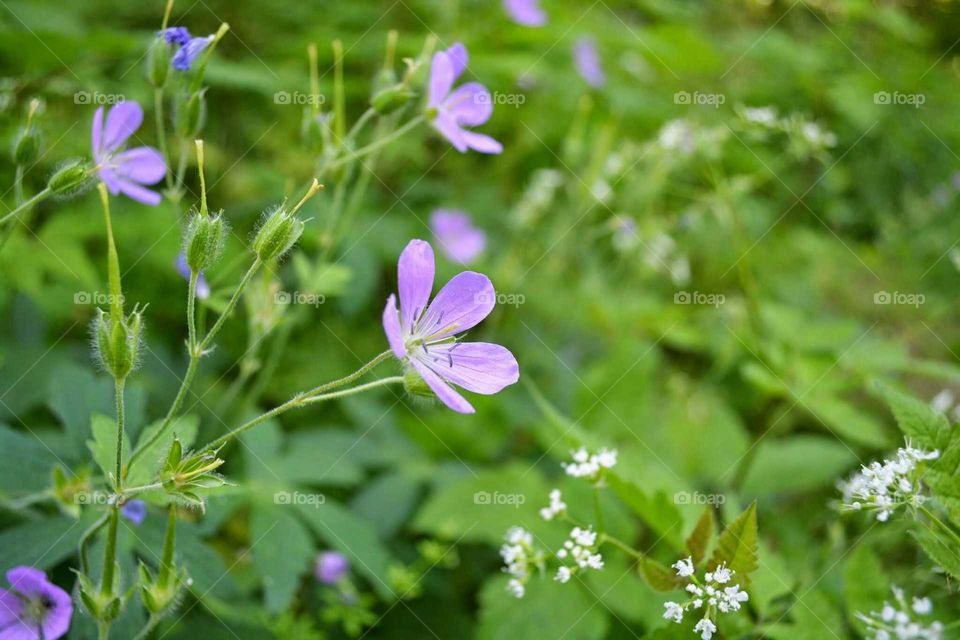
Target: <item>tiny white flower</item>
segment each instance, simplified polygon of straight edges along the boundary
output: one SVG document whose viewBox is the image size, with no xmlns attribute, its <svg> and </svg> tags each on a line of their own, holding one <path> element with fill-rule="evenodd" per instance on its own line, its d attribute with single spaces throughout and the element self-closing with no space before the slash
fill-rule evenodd
<svg viewBox="0 0 960 640">
<path fill-rule="evenodd" d="M 922 598 L 913 597 L 912 608 L 915 613 L 922 615 L 927 615 L 932 613 L 932 604 L 930 599 L 926 597 Z"/>
<path fill-rule="evenodd" d="M 677 575 L 684 578 L 692 576 L 695 572 L 695 570 L 692 561 L 692 557 L 688 557 L 673 564 L 672 566 L 676 571 Z M 707 575 L 707 580 L 710 581 L 709 574 Z"/>
<path fill-rule="evenodd" d="M 703 618 L 698 622 L 694 628 L 694 631 L 701 634 L 702 640 L 710 640 L 717 629 L 714 623 L 707 618 Z"/>
<path fill-rule="evenodd" d="M 508 591 L 517 598 L 522 598 L 525 594 L 525 588 L 524 584 L 514 578 L 509 580 L 507 587 Z"/>
<path fill-rule="evenodd" d="M 684 610 L 678 603 L 672 602 L 664 602 L 665 611 L 663 615 L 664 619 L 672 620 L 677 623 L 681 623 L 683 618 Z"/>
<path fill-rule="evenodd" d="M 572 573 L 570 568 L 565 566 L 558 567 L 558 570 L 555 579 L 556 580 L 562 583 L 566 583 L 570 580 Z"/>
</svg>

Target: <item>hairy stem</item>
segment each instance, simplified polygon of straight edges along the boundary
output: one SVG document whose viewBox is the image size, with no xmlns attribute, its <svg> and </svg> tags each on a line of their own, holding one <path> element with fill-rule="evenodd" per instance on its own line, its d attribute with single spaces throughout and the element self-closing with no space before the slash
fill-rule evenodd
<svg viewBox="0 0 960 640">
<path fill-rule="evenodd" d="M 0 225 L 2 225 L 22 211 L 26 210 L 47 198 L 52 194 L 52 190 L 48 187 L 47 187 L 19 205 L 0 219 Z"/>
<path fill-rule="evenodd" d="M 393 142 L 412 130 L 424 121 L 425 117 L 421 115 L 412 119 L 391 134 L 383 138 L 342 156 L 338 158 L 326 166 L 326 171 L 331 171 L 345 164 L 366 156 L 375 151 Z"/>
</svg>

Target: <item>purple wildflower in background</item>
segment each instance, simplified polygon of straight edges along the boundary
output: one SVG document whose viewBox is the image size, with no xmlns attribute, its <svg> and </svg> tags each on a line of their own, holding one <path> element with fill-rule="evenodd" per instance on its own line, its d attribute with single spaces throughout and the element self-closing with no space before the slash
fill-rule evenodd
<svg viewBox="0 0 960 640">
<path fill-rule="evenodd" d="M 166 175 L 166 165 L 160 153 L 152 147 L 142 146 L 119 152 L 119 150 L 141 125 L 143 118 L 143 111 L 139 104 L 133 101 L 124 101 L 110 108 L 104 125 L 103 107 L 98 108 L 94 116 L 92 126 L 92 140 L 93 154 L 98 170 L 99 176 L 113 195 L 123 194 L 141 203 L 154 206 L 160 203 L 161 195 L 142 186 L 156 184 Z"/>
<path fill-rule="evenodd" d="M 165 38 L 168 43 L 178 45 L 178 49 L 173 58 L 172 63 L 174 68 L 181 71 L 187 71 L 198 56 L 214 39 L 213 35 L 202 37 L 192 37 L 186 27 L 172 27 L 161 31 L 159 35 Z"/>
<path fill-rule="evenodd" d="M 469 271 L 458 274 L 445 285 L 429 305 L 434 279 L 435 264 L 433 250 L 429 243 L 416 239 L 407 244 L 398 261 L 398 285 L 400 308 L 398 312 L 395 294 L 390 295 L 383 313 L 383 324 L 390 346 L 396 357 L 412 366 L 442 402 L 459 413 L 475 413 L 474 407 L 449 385 L 454 384 L 469 391 L 487 395 L 496 393 L 519 379 L 519 366 L 511 352 L 502 346 L 490 343 L 458 341 L 457 335 L 477 325 L 492 311 L 496 298 L 492 283 L 485 275 Z"/>
<path fill-rule="evenodd" d="M 314 572 L 316 579 L 322 583 L 330 585 L 336 584 L 349 571 L 349 562 L 345 556 L 338 552 L 332 551 L 326 551 L 319 554 L 316 559 Z"/>
<path fill-rule="evenodd" d="M 600 58 L 594 39 L 587 37 L 582 37 L 575 44 L 573 48 L 573 55 L 576 69 L 583 79 L 591 86 L 595 88 L 602 88 L 606 83 L 606 77 L 601 66 Z"/>
<path fill-rule="evenodd" d="M 209 298 L 210 294 L 210 287 L 202 272 L 199 272 L 196 286 L 196 297 L 202 300 Z M 178 273 L 185 279 L 189 281 L 191 274 L 191 270 L 186 261 L 185 253 L 182 252 L 178 254 L 175 265 Z"/>
<path fill-rule="evenodd" d="M 546 13 L 539 7 L 539 0 L 503 0 L 503 4 L 507 12 L 516 23 L 526 26 L 533 27 L 543 26 L 547 21 Z"/>
<path fill-rule="evenodd" d="M 10 640 L 57 640 L 66 634 L 70 626 L 73 610 L 71 598 L 68 593 L 56 585 L 48 581 L 45 572 L 27 566 L 20 566 L 10 570 L 5 574 L 11 589 L 0 589 L 0 639 Z"/>
<path fill-rule="evenodd" d="M 147 513 L 147 504 L 142 500 L 134 499 L 126 502 L 121 508 L 120 512 L 122 516 L 135 525 L 139 526 L 145 520 Z"/>
<path fill-rule="evenodd" d="M 434 54 L 430 71 L 428 103 L 428 114 L 434 128 L 440 133 L 460 152 L 464 153 L 469 149 L 488 154 L 498 154 L 502 152 L 502 144 L 490 137 L 462 127 L 483 125 L 492 115 L 493 108 L 491 94 L 482 84 L 475 82 L 464 83 L 453 92 L 453 85 L 467 67 L 468 53 L 463 44 L 457 43 L 448 49 Z"/>
<path fill-rule="evenodd" d="M 484 249 L 486 244 L 486 234 L 481 230 L 473 226 L 469 215 L 465 211 L 454 210 L 436 209 L 431 216 L 430 224 L 432 232 L 445 254 L 450 260 L 463 264 L 471 263 Z"/>
</svg>

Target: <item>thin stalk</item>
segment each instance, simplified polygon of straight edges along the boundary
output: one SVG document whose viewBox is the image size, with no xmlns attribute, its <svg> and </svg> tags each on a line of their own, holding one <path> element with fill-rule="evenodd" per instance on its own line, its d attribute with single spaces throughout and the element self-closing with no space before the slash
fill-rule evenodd
<svg viewBox="0 0 960 640">
<path fill-rule="evenodd" d="M 14 188 L 15 201 L 19 206 L 24 200 L 24 192 L 23 187 L 24 169 L 23 165 L 17 164 L 15 171 Z"/>
<path fill-rule="evenodd" d="M 161 86 L 154 89 L 154 107 L 157 135 L 159 150 L 168 168 L 170 167 L 170 161 L 169 152 L 167 144 L 164 111 L 164 90 Z M 168 169 L 165 174 L 165 178 L 168 189 L 173 188 L 173 173 Z"/>
<path fill-rule="evenodd" d="M 110 509 L 108 532 L 101 583 L 101 595 L 108 598 L 112 596 L 113 590 L 116 560 L 116 550 L 117 534 L 119 515 L 119 509 L 115 506 Z"/>
<path fill-rule="evenodd" d="M 48 187 L 47 187 L 19 205 L 0 219 L 0 225 L 2 225 L 22 211 L 31 207 L 44 200 L 52 194 L 52 190 Z"/>
<path fill-rule="evenodd" d="M 363 376 L 392 355 L 392 351 L 387 350 L 374 358 L 356 371 L 348 375 L 333 381 L 318 386 L 306 392 L 305 396 L 313 396 L 319 394 L 324 393 L 351 383 Z"/>
<path fill-rule="evenodd" d="M 146 485 L 142 485 L 130 488 L 125 488 L 123 491 L 124 498 L 127 498 L 156 489 L 162 488 L 162 482 L 155 482 Z"/>
<path fill-rule="evenodd" d="M 645 557 L 644 554 L 634 549 L 627 544 L 617 538 L 603 533 L 600 537 L 600 544 L 608 543 L 618 548 L 622 551 L 630 555 L 638 560 L 642 560 Z"/>
<path fill-rule="evenodd" d="M 106 512 L 91 525 L 82 535 L 79 542 L 79 555 L 81 568 L 81 572 L 85 575 L 89 575 L 90 569 L 88 550 L 89 545 L 93 538 L 103 527 L 109 519 L 110 513 Z"/>
<path fill-rule="evenodd" d="M 164 540 L 163 552 L 158 577 L 157 584 L 160 589 L 165 589 L 168 585 L 174 570 L 174 559 L 176 532 L 176 513 L 175 506 L 171 504 L 169 508 L 167 527 Z"/>
<path fill-rule="evenodd" d="M 199 274 L 191 270 L 188 287 L 187 319 L 188 325 L 188 347 L 191 354 L 193 354 L 197 343 L 196 334 L 195 308 L 196 290 Z"/>
<path fill-rule="evenodd" d="M 122 493 L 122 453 L 124 437 L 124 395 L 125 379 L 116 379 L 115 384 L 117 422 L 116 466 L 115 486 L 117 493 Z"/>
<path fill-rule="evenodd" d="M 198 351 L 202 352 L 207 348 L 212 340 L 220 330 L 223 324 L 232 312 L 249 282 L 263 264 L 258 256 L 244 275 L 241 281 L 224 310 L 220 315 L 213 326 L 198 346 Z"/>
<path fill-rule="evenodd" d="M 960 548 L 960 537 L 954 529 L 945 523 L 931 511 L 927 507 L 920 505 L 918 508 L 926 517 L 934 522 L 946 533 L 951 537 L 955 544 Z"/>
<path fill-rule="evenodd" d="M 375 388 L 392 384 L 402 383 L 404 379 L 401 375 L 381 379 L 355 387 L 318 395 L 310 396 L 303 394 L 298 394 L 286 402 L 236 428 L 205 446 L 202 451 L 207 452 L 217 450 L 234 438 L 262 423 L 295 408 L 327 401 L 332 399 L 354 395 Z"/>
<path fill-rule="evenodd" d="M 379 149 L 384 147 L 398 139 L 422 123 L 425 119 L 424 115 L 419 115 L 411 120 L 388 136 L 338 158 L 326 166 L 326 171 L 331 171 L 341 166 L 346 163 L 362 158 Z"/>
</svg>

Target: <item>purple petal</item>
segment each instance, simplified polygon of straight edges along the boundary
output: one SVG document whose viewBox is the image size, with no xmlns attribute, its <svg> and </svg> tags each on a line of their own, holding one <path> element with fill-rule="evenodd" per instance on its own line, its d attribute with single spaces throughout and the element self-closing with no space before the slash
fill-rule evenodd
<svg viewBox="0 0 960 640">
<path fill-rule="evenodd" d="M 196 286 L 196 297 L 202 300 L 206 300 L 211 293 L 209 285 L 204 276 L 203 272 L 199 272 Z M 185 253 L 180 252 L 177 257 L 175 263 L 175 267 L 177 271 L 185 280 L 189 281 L 191 274 L 191 270 L 186 261 Z"/>
<path fill-rule="evenodd" d="M 188 42 L 179 49 L 173 57 L 172 64 L 175 69 L 182 71 L 188 71 L 195 60 L 207 47 L 213 40 L 215 36 L 211 36 L 191 38 Z"/>
<path fill-rule="evenodd" d="M 166 173 L 166 166 L 163 158 L 157 149 L 146 146 L 142 146 L 127 150 L 115 156 L 113 162 L 120 177 L 144 184 L 154 184 L 160 181 Z"/>
<path fill-rule="evenodd" d="M 418 328 L 421 333 L 430 335 L 431 339 L 439 339 L 466 331 L 482 321 L 493 309 L 495 302 L 495 292 L 492 284 L 487 276 L 467 270 L 457 275 L 448 282 L 437 295 L 418 324 Z"/>
<path fill-rule="evenodd" d="M 167 42 L 172 44 L 183 45 L 187 44 L 191 37 L 187 28 L 180 26 L 168 28 L 159 32 L 159 36 L 164 37 Z"/>
<path fill-rule="evenodd" d="M 403 360 L 406 354 L 395 296 L 391 294 L 384 309 L 382 321 L 385 333 L 392 351 L 397 358 Z"/>
<path fill-rule="evenodd" d="M 325 584 L 335 584 L 346 574 L 349 569 L 349 562 L 343 554 L 333 551 L 327 551 L 319 554 L 316 561 L 315 568 L 315 577 L 321 582 Z"/>
<path fill-rule="evenodd" d="M 431 217 L 431 228 L 445 254 L 449 259 L 462 264 L 466 264 L 474 260 L 484 250 L 486 243 L 486 234 L 482 231 L 473 227 L 468 214 L 460 211 L 436 210 Z"/>
<path fill-rule="evenodd" d="M 440 112 L 432 123 L 435 129 L 449 141 L 459 152 L 464 153 L 469 149 L 464 135 L 466 131 L 460 128 L 453 117 L 449 114 L 444 112 Z"/>
<path fill-rule="evenodd" d="M 19 619 L 22 607 L 22 603 L 15 593 L 4 589 L 0 589 L 0 628 L 6 627 Z"/>
<path fill-rule="evenodd" d="M 134 200 L 146 205 L 155 206 L 161 203 L 162 198 L 160 194 L 128 180 L 120 179 L 118 182 L 119 192 Z"/>
<path fill-rule="evenodd" d="M 0 632 L 0 640 L 40 640 L 40 635 L 39 630 L 26 622 L 18 620 L 17 622 Z M 44 640 L 48 640 L 45 635 Z"/>
<path fill-rule="evenodd" d="M 425 364 L 415 358 L 410 360 L 414 367 L 426 383 L 446 406 L 455 411 L 465 414 L 475 413 L 475 410 L 470 403 L 451 387 L 447 384 Z"/>
<path fill-rule="evenodd" d="M 93 118 L 91 131 L 92 147 L 95 160 L 99 161 L 101 154 L 102 131 L 103 125 L 103 107 L 101 106 L 96 111 Z"/>
<path fill-rule="evenodd" d="M 20 566 L 10 570 L 6 573 L 6 577 L 10 585 L 11 589 L 25 596 L 31 597 L 42 593 L 44 586 L 48 584 L 46 575 L 43 571 L 27 566 Z"/>
<path fill-rule="evenodd" d="M 428 96 L 428 107 L 432 108 L 436 108 L 440 106 L 448 96 L 451 90 L 455 79 L 453 71 L 453 64 L 449 56 L 444 52 L 436 52 L 433 57 L 430 72 Z"/>
<path fill-rule="evenodd" d="M 480 342 L 462 342 L 439 345 L 432 345 L 429 349 L 429 356 L 421 354 L 419 359 L 430 358 L 428 366 L 446 381 L 472 392 L 488 395 L 496 393 L 509 385 L 516 383 L 519 378 L 519 366 L 513 354 L 502 345 Z"/>
<path fill-rule="evenodd" d="M 108 153 L 115 151 L 141 126 L 143 118 L 143 110 L 136 101 L 124 101 L 112 107 L 107 114 L 105 127 L 103 133 L 101 152 Z"/>
<path fill-rule="evenodd" d="M 67 592 L 56 585 L 49 583 L 45 587 L 43 595 L 51 605 L 42 624 L 44 640 L 56 640 L 66 634 L 69 629 L 73 611 L 72 598 Z"/>
<path fill-rule="evenodd" d="M 453 75 L 455 80 L 461 75 L 466 68 L 468 63 L 468 53 L 466 48 L 461 42 L 456 42 L 444 52 L 449 56 L 452 64 Z"/>
<path fill-rule="evenodd" d="M 540 8 L 538 0 L 504 0 L 503 4 L 508 13 L 515 22 L 525 26 L 536 27 L 543 26 L 547 21 L 546 13 Z"/>
<path fill-rule="evenodd" d="M 210 287 L 202 271 L 198 275 L 196 286 L 196 295 L 198 299 L 205 300 L 209 298 L 211 291 Z"/>
<path fill-rule="evenodd" d="M 98 175 L 105 184 L 112 195 L 118 195 L 120 192 L 121 181 L 113 169 L 106 168 L 102 168 L 98 171 Z"/>
<path fill-rule="evenodd" d="M 442 108 L 450 114 L 459 125 L 475 126 L 483 124 L 489 120 L 493 111 L 492 99 L 490 93 L 481 83 L 471 82 L 459 86 L 444 102 Z"/>
<path fill-rule="evenodd" d="M 502 144 L 490 136 L 466 130 L 462 130 L 462 135 L 468 147 L 481 153 L 490 154 L 500 154 L 503 150 Z"/>
<path fill-rule="evenodd" d="M 585 37 L 576 42 L 573 49 L 574 60 L 578 73 L 585 79 L 587 83 L 596 88 L 600 88 L 606 84 L 606 77 L 602 69 L 600 58 L 595 42 L 591 38 Z"/>
<path fill-rule="evenodd" d="M 398 285 L 402 331 L 406 334 L 410 332 L 416 321 L 427 306 L 433 286 L 435 265 L 433 251 L 429 243 L 416 239 L 410 241 L 400 256 L 398 263 Z"/>
<path fill-rule="evenodd" d="M 147 515 L 147 504 L 142 500 L 135 500 L 137 499 L 126 502 L 121 509 L 121 515 L 134 524 L 138 526 L 143 523 Z"/>
</svg>

